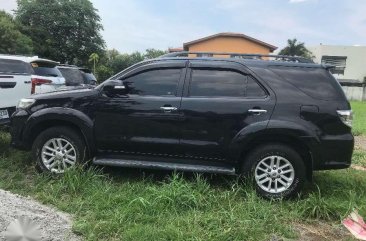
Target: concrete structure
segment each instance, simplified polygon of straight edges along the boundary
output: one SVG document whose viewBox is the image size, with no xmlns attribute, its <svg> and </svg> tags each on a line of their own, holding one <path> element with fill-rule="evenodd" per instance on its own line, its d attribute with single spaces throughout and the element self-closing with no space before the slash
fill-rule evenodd
<svg viewBox="0 0 366 241">
<path fill-rule="evenodd" d="M 337 79 L 346 79 L 357 80 L 363 82 L 366 75 L 366 46 L 343 46 L 321 45 L 312 47 L 308 47 L 315 57 L 315 62 L 336 65 L 336 69 L 332 70 L 334 74 Z"/>
<path fill-rule="evenodd" d="M 322 45 L 307 47 L 315 57 L 314 62 L 333 65 L 336 67 L 331 70 L 334 76 L 338 79 L 344 90 L 349 100 L 360 100 L 366 101 L 366 55 L 366 46 L 342 46 Z"/>
<path fill-rule="evenodd" d="M 363 83 L 359 86 L 350 86 L 342 85 L 342 87 L 346 95 L 348 100 L 365 101 L 366 101 L 366 84 L 364 83 Z"/>
<path fill-rule="evenodd" d="M 268 55 L 278 48 L 277 47 L 259 40 L 243 34 L 235 33 L 220 33 L 213 35 L 185 43 L 183 45 L 183 50 L 187 51 L 196 52 L 221 52 L 251 54 L 264 54 Z M 180 48 L 170 49 L 170 52 L 176 52 Z M 200 57 L 205 57 L 204 55 Z"/>
</svg>

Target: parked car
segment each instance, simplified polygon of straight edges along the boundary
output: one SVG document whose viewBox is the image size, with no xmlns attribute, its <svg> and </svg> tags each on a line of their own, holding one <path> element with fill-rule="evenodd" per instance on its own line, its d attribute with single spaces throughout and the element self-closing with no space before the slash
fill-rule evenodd
<svg viewBox="0 0 366 241">
<path fill-rule="evenodd" d="M 27 61 L 27 57 L 10 55 L 0 55 L 0 124 L 8 124 L 10 120 L 9 116 L 10 117 L 15 110 L 18 103 L 21 98 L 28 97 L 31 93 L 31 76 L 34 72 L 31 66 Z"/>
<path fill-rule="evenodd" d="M 84 79 L 84 84 L 94 86 L 97 84 L 97 80 L 96 78 L 90 69 L 86 68 L 80 68 L 78 69 L 82 72 Z"/>
<path fill-rule="evenodd" d="M 58 62 L 53 61 L 36 57 L 34 58 L 30 58 L 29 60 L 33 68 L 35 73 L 32 77 L 32 94 L 35 94 L 51 92 L 61 90 L 66 85 L 65 79 L 57 68 Z"/>
<path fill-rule="evenodd" d="M 276 61 L 248 59 L 247 55 L 236 55 L 232 58 L 194 58 L 184 57 L 176 58 L 178 54 L 139 63 L 119 73 L 95 88 L 39 95 L 22 101 L 12 118 L 12 145 L 19 148 L 31 149 L 38 169 L 46 172 L 63 173 L 66 169 L 91 159 L 97 165 L 162 169 L 229 174 L 241 174 L 251 177 L 259 194 L 267 198 L 289 197 L 298 194 L 306 180 L 311 180 L 313 171 L 319 170 L 349 168 L 355 140 L 351 134 L 352 115 L 351 107 L 338 83 L 330 73 L 326 66 L 314 64 L 297 57 L 286 57 L 287 62 L 281 57 L 276 57 Z"/>
<path fill-rule="evenodd" d="M 58 68 L 61 72 L 64 77 L 65 77 L 67 86 L 73 86 L 92 85 L 96 85 L 96 79 L 92 72 L 89 69 L 85 68 L 81 68 L 74 65 L 59 65 Z"/>
</svg>

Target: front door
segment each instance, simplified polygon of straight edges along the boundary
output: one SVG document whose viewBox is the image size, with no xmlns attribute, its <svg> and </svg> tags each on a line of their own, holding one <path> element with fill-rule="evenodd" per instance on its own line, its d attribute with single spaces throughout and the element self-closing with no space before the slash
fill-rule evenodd
<svg viewBox="0 0 366 241">
<path fill-rule="evenodd" d="M 160 156 L 176 154 L 179 152 L 179 147 L 180 131 L 179 124 L 182 118 L 180 110 L 183 85 L 186 72 L 186 61 L 180 60 L 167 62 L 148 64 L 131 71 L 121 78 L 128 92 L 122 95 L 110 95 L 103 91 L 98 101 L 95 120 L 95 136 L 98 150 L 104 152 L 112 152 L 133 155 L 155 155 Z"/>
<path fill-rule="evenodd" d="M 225 61 L 200 61 L 191 60 L 186 86 L 182 100 L 181 111 L 183 113 L 185 120 L 182 125 L 182 136 L 181 143 L 186 157 L 192 159 L 219 161 L 220 162 L 228 159 L 230 152 L 230 146 L 233 139 L 239 132 L 250 125 L 262 122 L 265 127 L 273 110 L 275 101 L 273 94 L 254 78 L 246 69 L 244 65 Z"/>
</svg>

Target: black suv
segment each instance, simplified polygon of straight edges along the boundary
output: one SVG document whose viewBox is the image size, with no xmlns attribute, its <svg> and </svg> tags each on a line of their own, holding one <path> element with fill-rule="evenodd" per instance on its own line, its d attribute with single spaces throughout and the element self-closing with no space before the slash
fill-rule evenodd
<svg viewBox="0 0 366 241">
<path fill-rule="evenodd" d="M 351 133 L 352 110 L 339 84 L 329 72 L 329 66 L 315 64 L 300 58 L 277 56 L 274 62 L 265 56 L 237 55 L 226 58 L 204 58 L 180 57 L 176 54 L 139 63 L 121 72 L 95 88 L 39 95 L 20 101 L 20 106 L 12 117 L 12 145 L 19 148 L 32 149 L 37 166 L 41 170 L 60 174 L 68 168 L 91 159 L 93 164 L 99 165 L 162 169 L 229 174 L 243 174 L 252 178 L 260 195 L 269 198 L 289 197 L 298 193 L 306 180 L 311 180 L 313 170 L 338 169 L 350 167 L 354 143 L 354 139 Z"/>
</svg>

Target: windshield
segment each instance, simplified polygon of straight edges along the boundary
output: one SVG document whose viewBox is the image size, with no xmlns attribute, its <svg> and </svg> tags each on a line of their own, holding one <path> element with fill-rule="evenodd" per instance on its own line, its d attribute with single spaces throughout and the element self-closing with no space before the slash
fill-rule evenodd
<svg viewBox="0 0 366 241">
<path fill-rule="evenodd" d="M 84 84 L 84 79 L 81 71 L 77 69 L 69 68 L 59 68 L 62 74 L 65 79 L 66 83 L 66 85 L 73 86 Z"/>
<path fill-rule="evenodd" d="M 45 76 L 58 77 L 62 77 L 62 75 L 60 71 L 55 67 L 33 67 L 34 71 L 36 75 Z"/>
</svg>

